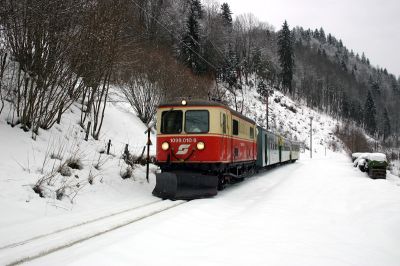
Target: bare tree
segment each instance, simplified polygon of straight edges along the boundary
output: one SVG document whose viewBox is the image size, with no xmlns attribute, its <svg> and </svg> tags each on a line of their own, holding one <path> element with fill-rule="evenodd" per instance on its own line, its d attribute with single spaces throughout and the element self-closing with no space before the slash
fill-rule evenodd
<svg viewBox="0 0 400 266">
<path fill-rule="evenodd" d="M 127 59 L 131 64 L 123 64 L 124 68 L 119 70 L 119 82 L 121 85 L 123 93 L 141 120 L 147 124 L 152 120 L 158 104 L 165 100 L 175 100 L 178 98 L 191 98 L 206 99 L 208 91 L 211 87 L 211 80 L 207 77 L 200 77 L 193 74 L 191 70 L 181 65 L 172 56 L 168 50 L 157 48 L 148 44 L 140 49 L 143 52 L 134 54 L 135 60 Z"/>
<path fill-rule="evenodd" d="M 4 47 L 2 39 L 1 28 L 0 31 L 0 115 L 4 107 L 3 89 L 3 82 L 5 70 L 6 69 L 7 57 L 8 55 Z"/>
<path fill-rule="evenodd" d="M 64 1 L 58 0 L 52 1 L 36 0 L 28 1 L 6 0 L 1 5 L 1 18 L 0 23 L 4 28 L 4 37 L 11 55 L 16 62 L 17 74 L 14 78 L 14 87 L 12 98 L 15 113 L 21 124 L 23 129 L 32 131 L 37 134 L 39 128 L 48 129 L 56 122 L 58 114 L 64 112 L 80 96 L 80 89 L 79 78 L 73 72 L 68 63 L 68 57 L 74 45 L 69 39 L 76 33 L 75 22 L 80 6 L 78 0 L 70 0 Z"/>
<path fill-rule="evenodd" d="M 91 130 L 93 138 L 98 139 L 102 125 L 108 97 L 109 87 L 115 65 L 123 43 L 122 34 L 122 30 L 126 24 L 125 20 L 128 1 L 122 0 L 116 1 L 106 0 L 104 1 L 88 1 L 84 7 L 85 12 L 82 14 L 80 22 L 80 31 L 77 37 L 77 45 L 72 57 L 72 64 L 78 76 L 82 78 L 84 88 L 81 100 L 82 107 L 81 122 L 83 128 L 88 118 L 92 123 L 92 128 Z"/>
<path fill-rule="evenodd" d="M 122 86 L 122 90 L 126 98 L 144 124 L 149 124 L 155 115 L 157 106 L 158 106 L 163 98 L 162 92 L 157 83 L 150 82 L 146 75 L 141 75 L 136 77 L 132 77 L 126 84 Z"/>
</svg>

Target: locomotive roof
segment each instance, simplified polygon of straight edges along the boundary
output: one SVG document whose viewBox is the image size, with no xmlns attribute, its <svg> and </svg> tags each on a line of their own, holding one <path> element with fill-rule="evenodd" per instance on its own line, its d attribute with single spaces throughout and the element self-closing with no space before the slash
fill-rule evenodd
<svg viewBox="0 0 400 266">
<path fill-rule="evenodd" d="M 181 101 L 177 101 L 165 103 L 163 103 L 158 106 L 159 108 L 168 107 L 177 107 L 194 106 L 192 107 L 198 106 L 202 106 L 219 107 L 227 109 L 236 116 L 250 123 L 255 124 L 255 121 L 234 110 L 228 106 L 225 105 L 219 102 L 203 100 L 187 100 L 187 104 L 186 105 L 182 105 Z"/>
</svg>

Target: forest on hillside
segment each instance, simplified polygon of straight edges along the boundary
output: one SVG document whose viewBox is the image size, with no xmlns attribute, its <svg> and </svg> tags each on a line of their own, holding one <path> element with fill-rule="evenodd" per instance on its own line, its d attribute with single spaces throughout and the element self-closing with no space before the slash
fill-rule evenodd
<svg viewBox="0 0 400 266">
<path fill-rule="evenodd" d="M 235 16 L 227 3 L 195 0 L 56 0 L 35 0 L 29 1 L 5 0 L 0 3 L 0 112 L 7 112 L 7 122 L 12 126 L 19 126 L 26 131 L 31 131 L 33 137 L 42 129 L 49 129 L 62 118 L 63 113 L 74 103 L 79 103 L 81 107 L 80 125 L 84 128 L 90 127 L 91 134 L 96 140 L 99 136 L 111 86 L 119 87 L 144 124 L 152 121 L 156 106 L 162 101 L 184 97 L 211 99 L 226 102 L 236 108 L 239 112 L 243 111 L 243 86 L 255 88 L 261 95 L 266 96 L 273 90 L 280 90 L 298 101 L 365 130 L 371 135 L 389 145 L 398 145 L 400 129 L 400 80 L 383 68 L 373 66 L 365 55 L 349 50 L 340 39 L 324 32 L 323 28 L 313 30 L 300 27 L 291 28 L 287 21 L 282 21 L 282 28 L 277 29 L 249 14 Z M 227 94 L 235 96 L 228 99 Z"/>
</svg>

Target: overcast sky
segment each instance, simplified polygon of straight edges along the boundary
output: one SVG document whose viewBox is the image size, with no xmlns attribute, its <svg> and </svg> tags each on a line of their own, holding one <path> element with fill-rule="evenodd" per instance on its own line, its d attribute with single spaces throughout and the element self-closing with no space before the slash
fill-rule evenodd
<svg viewBox="0 0 400 266">
<path fill-rule="evenodd" d="M 231 7 L 232 12 L 236 15 L 244 13 L 252 13 L 262 21 L 272 24 L 276 29 L 280 29 L 285 19 L 287 20 L 290 27 L 301 26 L 306 29 L 309 28 L 313 29 L 323 27 L 326 34 L 330 33 L 339 39 L 341 39 L 348 49 L 352 49 L 361 55 L 363 51 L 374 66 L 379 65 L 398 77 L 400 76 L 400 0 L 282 0 L 220 0 L 220 2 L 227 2 Z"/>
</svg>

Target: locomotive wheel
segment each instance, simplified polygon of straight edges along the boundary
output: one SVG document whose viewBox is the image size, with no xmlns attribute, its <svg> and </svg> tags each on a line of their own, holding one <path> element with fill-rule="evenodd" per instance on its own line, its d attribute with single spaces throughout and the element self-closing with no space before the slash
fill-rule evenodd
<svg viewBox="0 0 400 266">
<path fill-rule="evenodd" d="M 220 191 L 224 190 L 227 184 L 227 183 L 224 176 L 222 175 L 221 174 L 218 178 L 218 187 L 217 187 L 219 191 Z"/>
</svg>

